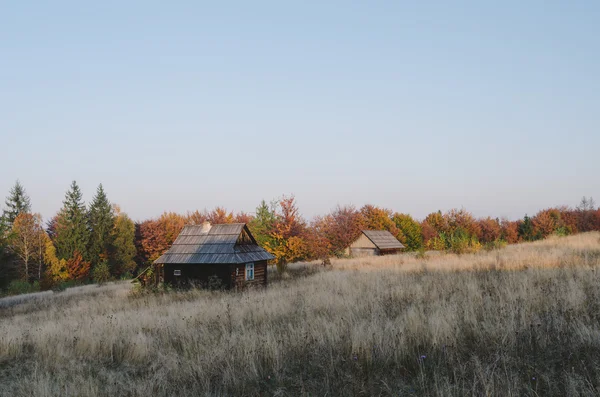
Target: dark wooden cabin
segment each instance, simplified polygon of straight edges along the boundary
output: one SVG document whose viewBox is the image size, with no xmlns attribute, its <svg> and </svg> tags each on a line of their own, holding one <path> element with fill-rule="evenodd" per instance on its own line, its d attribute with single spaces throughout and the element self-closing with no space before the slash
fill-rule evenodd
<svg viewBox="0 0 600 397">
<path fill-rule="evenodd" d="M 377 231 L 371 230 L 363 230 L 359 238 L 353 242 L 347 250 L 346 253 L 352 257 L 365 256 L 386 255 L 399 253 L 404 247 L 402 243 L 388 231 L 382 230 Z"/>
<path fill-rule="evenodd" d="M 203 225 L 193 225 L 185 226 L 169 250 L 154 262 L 157 275 L 156 282 L 163 282 L 171 285 L 180 286 L 195 284 L 229 288 L 241 288 L 254 285 L 267 285 L 267 261 L 275 258 L 259 246 L 246 225 L 242 223 L 212 225 L 206 221 Z"/>
</svg>

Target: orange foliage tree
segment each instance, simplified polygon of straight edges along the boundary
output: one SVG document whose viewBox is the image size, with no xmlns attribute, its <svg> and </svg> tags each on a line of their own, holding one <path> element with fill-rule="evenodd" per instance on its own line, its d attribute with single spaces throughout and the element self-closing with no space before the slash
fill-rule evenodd
<svg viewBox="0 0 600 397">
<path fill-rule="evenodd" d="M 449 230 L 449 228 L 446 217 L 443 216 L 441 211 L 437 211 L 427 215 L 424 221 L 426 223 L 435 230 L 436 234 L 447 233 Z"/>
<path fill-rule="evenodd" d="M 155 220 L 147 220 L 137 225 L 137 232 L 136 245 L 138 260 L 145 263 L 151 262 L 159 258 L 172 244 L 183 228 L 186 222 L 186 218 L 178 214 L 172 212 L 168 213 L 165 212 L 161 217 Z"/>
<path fill-rule="evenodd" d="M 501 238 L 509 244 L 514 244 L 519 242 L 519 221 L 511 221 L 507 219 L 502 219 L 500 223 L 501 229 Z"/>
<path fill-rule="evenodd" d="M 299 212 L 293 196 L 289 197 L 284 197 L 279 202 L 275 214 L 275 220 L 271 234 L 271 240 L 267 242 L 265 248 L 274 256 L 279 271 L 284 272 L 288 263 L 302 259 L 307 256 L 307 246 L 305 241 L 306 233 L 306 224 Z"/>
<path fill-rule="evenodd" d="M 313 221 L 312 226 L 316 233 L 326 240 L 329 253 L 330 256 L 340 256 L 344 255 L 346 248 L 360 236 L 361 231 L 364 227 L 364 219 L 361 212 L 357 211 L 355 207 L 351 206 L 337 206 L 331 213 L 323 217 L 318 217 Z"/>
<path fill-rule="evenodd" d="M 534 230 L 534 235 L 538 238 L 545 238 L 554 233 L 563 234 L 569 234 L 562 219 L 561 210 L 556 208 L 550 208 L 538 212 L 532 219 Z"/>
<path fill-rule="evenodd" d="M 67 270 L 68 275 L 70 280 L 81 281 L 87 279 L 89 275 L 90 269 L 90 262 L 84 261 L 82 256 L 80 252 L 75 250 L 72 257 L 68 259 L 66 264 Z"/>
<path fill-rule="evenodd" d="M 307 257 L 311 259 L 319 259 L 325 261 L 328 257 L 333 255 L 333 251 L 331 242 L 328 237 L 331 225 L 330 215 L 324 217 L 318 216 L 313 219 L 309 228 L 307 228 L 304 238 L 307 246 Z"/>
<path fill-rule="evenodd" d="M 429 248 L 433 247 L 432 246 L 432 242 L 439 236 L 437 231 L 432 225 L 427 222 L 427 220 L 423 220 L 420 225 L 421 227 L 421 231 L 423 239 L 423 246 Z"/>
<path fill-rule="evenodd" d="M 402 233 L 398 228 L 392 219 L 392 211 L 390 210 L 367 204 L 360 209 L 360 212 L 362 216 L 362 224 L 364 229 L 371 230 L 386 230 L 388 231 L 397 238 L 402 241 L 404 237 Z"/>
<path fill-rule="evenodd" d="M 488 216 L 489 217 L 477 220 L 478 226 L 476 229 L 478 232 L 477 236 L 478 240 L 482 243 L 491 243 L 500 239 L 502 235 L 502 229 L 499 221 Z"/>
<path fill-rule="evenodd" d="M 226 224 L 235 222 L 234 216 L 232 212 L 228 212 L 225 208 L 221 207 L 217 207 L 211 211 L 208 215 L 207 220 L 212 224 Z"/>
<path fill-rule="evenodd" d="M 448 233 L 453 233 L 460 229 L 464 230 L 469 236 L 477 236 L 481 233 L 479 224 L 476 221 L 472 214 L 464 209 L 452 209 L 444 215 L 448 229 Z"/>
</svg>

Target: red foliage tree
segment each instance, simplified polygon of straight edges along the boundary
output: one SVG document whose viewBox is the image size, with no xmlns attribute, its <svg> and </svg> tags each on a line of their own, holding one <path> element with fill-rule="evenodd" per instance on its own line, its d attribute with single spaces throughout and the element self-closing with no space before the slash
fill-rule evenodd
<svg viewBox="0 0 600 397">
<path fill-rule="evenodd" d="M 328 240 L 331 254 L 337 256 L 343 255 L 346 248 L 360 236 L 361 231 L 364 227 L 364 220 L 362 214 L 352 206 L 337 206 L 331 213 L 324 217 L 313 223 L 313 227 L 318 228 L 324 237 Z"/>
<path fill-rule="evenodd" d="M 507 219 L 502 219 L 500 224 L 501 228 L 501 238 L 509 244 L 516 244 L 519 240 L 519 232 L 518 234 L 519 226 L 519 221 L 510 221 Z"/>
<path fill-rule="evenodd" d="M 208 221 L 212 224 L 223 224 L 234 223 L 235 220 L 232 212 L 228 212 L 225 208 L 221 207 L 217 207 L 211 211 L 208 215 Z"/>
<path fill-rule="evenodd" d="M 293 196 L 289 197 L 284 197 L 279 201 L 279 205 L 275 213 L 275 218 L 270 235 L 270 241 L 267 242 L 265 248 L 276 257 L 276 262 L 280 271 L 284 271 L 287 263 L 302 259 L 306 257 L 308 249 L 306 242 L 306 223 L 300 215 Z"/>
<path fill-rule="evenodd" d="M 234 220 L 235 223 L 241 223 L 248 224 L 252 221 L 253 217 L 253 216 L 247 213 L 243 212 L 240 212 L 235 215 Z"/>
<path fill-rule="evenodd" d="M 428 225 L 422 228 L 424 229 L 424 240 L 428 240 L 435 237 L 441 233 L 449 233 L 449 226 L 446 218 L 442 215 L 441 211 L 437 211 L 427 215 L 423 223 Z M 431 236 L 427 239 L 425 233 L 431 234 L 430 231 L 425 231 L 428 226 L 435 231 L 435 236 Z"/>
<path fill-rule="evenodd" d="M 80 252 L 76 250 L 73 255 L 67 262 L 67 269 L 68 275 L 71 280 L 81 281 L 87 279 L 89 275 L 90 269 L 90 263 L 83 260 L 83 258 Z"/>
<path fill-rule="evenodd" d="M 545 238 L 552 234 L 556 231 L 563 226 L 561 215 L 559 210 L 555 208 L 550 208 L 538 212 L 532 219 L 534 230 L 535 235 L 541 238 Z"/>
<path fill-rule="evenodd" d="M 493 242 L 497 240 L 501 237 L 502 231 L 501 226 L 498 220 L 489 217 L 481 219 L 477 220 L 478 227 L 476 228 L 478 232 L 477 237 L 480 242 L 485 243 L 489 243 Z"/>
<path fill-rule="evenodd" d="M 328 237 L 330 225 L 328 217 L 315 217 L 311 223 L 311 227 L 307 228 L 304 237 L 305 242 L 306 242 L 308 258 L 312 260 L 316 259 L 325 260 L 332 255 L 333 250 L 330 241 Z"/>
<path fill-rule="evenodd" d="M 175 213 L 164 213 L 158 220 L 148 220 L 137 225 L 137 231 L 136 246 L 138 253 L 138 257 L 144 262 L 152 262 L 162 255 L 172 244 L 181 231 L 186 222 L 184 217 Z"/>
<path fill-rule="evenodd" d="M 578 227 L 579 220 L 577 211 L 572 209 L 568 207 L 559 207 L 558 210 L 560 213 L 560 218 L 563 226 L 568 234 L 574 234 L 579 232 Z"/>
<path fill-rule="evenodd" d="M 434 238 L 438 237 L 438 233 L 436 229 L 425 220 L 421 222 L 421 229 L 423 240 L 423 244 L 426 248 L 429 244 L 430 240 L 434 239 Z"/>
<path fill-rule="evenodd" d="M 207 211 L 205 210 L 201 212 L 197 210 L 193 212 L 188 212 L 187 216 L 186 217 L 186 223 L 192 225 L 200 225 L 206 221 L 208 220 L 209 216 Z"/>
<path fill-rule="evenodd" d="M 592 213 L 592 219 L 590 225 L 591 223 L 591 230 L 593 230 L 600 231 L 600 208 L 597 209 L 597 210 Z"/>
<path fill-rule="evenodd" d="M 472 214 L 464 209 L 456 210 L 458 209 L 450 209 L 444 216 L 449 233 L 453 233 L 459 228 L 465 231 L 468 235 L 473 236 L 477 236 L 481 234 L 480 227 L 476 221 Z"/>
</svg>

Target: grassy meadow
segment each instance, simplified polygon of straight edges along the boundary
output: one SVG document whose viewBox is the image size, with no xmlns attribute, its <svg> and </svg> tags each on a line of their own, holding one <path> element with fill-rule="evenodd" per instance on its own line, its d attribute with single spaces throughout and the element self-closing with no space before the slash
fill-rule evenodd
<svg viewBox="0 0 600 397">
<path fill-rule="evenodd" d="M 239 292 L 190 291 L 146 294 L 135 290 L 128 282 L 73 288 L 62 292 L 0 299 L 0 396 L 133 396 L 260 395 L 293 396 L 301 395 L 462 396 L 591 396 L 600 394 L 600 233 L 595 232 L 511 246 L 498 250 L 467 255 L 429 254 L 422 259 L 407 254 L 398 256 L 335 260 L 326 268 L 309 262 L 292 265 L 283 277 L 272 271 L 268 289 Z"/>
</svg>

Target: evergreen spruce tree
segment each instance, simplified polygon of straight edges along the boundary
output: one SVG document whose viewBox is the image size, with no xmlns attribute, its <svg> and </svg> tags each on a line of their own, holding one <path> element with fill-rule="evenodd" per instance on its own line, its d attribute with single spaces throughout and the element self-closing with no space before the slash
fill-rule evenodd
<svg viewBox="0 0 600 397">
<path fill-rule="evenodd" d="M 525 241 L 533 241 L 536 239 L 534 235 L 534 228 L 533 223 L 531 219 L 528 215 L 525 215 L 523 220 L 519 225 L 518 233 L 520 238 Z"/>
<path fill-rule="evenodd" d="M 3 212 L 3 216 L 2 217 L 9 228 L 11 227 L 14 221 L 19 214 L 23 212 L 31 212 L 31 206 L 30 199 L 25 190 L 18 180 L 17 180 L 14 186 L 10 191 L 9 195 L 5 202 L 6 207 Z"/>
<path fill-rule="evenodd" d="M 108 261 L 108 255 L 112 242 L 112 231 L 115 221 L 115 215 L 111 204 L 108 200 L 102 185 L 100 184 L 90 206 L 88 214 L 88 219 L 90 234 L 89 248 L 88 253 L 90 261 L 94 266 L 104 261 Z"/>
<path fill-rule="evenodd" d="M 87 217 L 85 205 L 82 198 L 82 194 L 79 187 L 75 181 L 73 181 L 69 190 L 66 194 L 63 206 L 58 215 L 56 221 L 56 232 L 55 243 L 58 258 L 67 260 L 73 257 L 76 252 L 79 252 L 85 259 L 88 255 L 89 233 L 87 222 Z"/>
<path fill-rule="evenodd" d="M 271 233 L 275 225 L 276 220 L 276 216 L 275 212 L 276 202 L 271 202 L 270 207 L 265 200 L 262 200 L 260 204 L 256 209 L 256 214 L 248 226 L 250 229 L 257 242 L 260 246 L 264 247 L 270 243 L 272 244 L 273 240 Z"/>
</svg>

